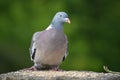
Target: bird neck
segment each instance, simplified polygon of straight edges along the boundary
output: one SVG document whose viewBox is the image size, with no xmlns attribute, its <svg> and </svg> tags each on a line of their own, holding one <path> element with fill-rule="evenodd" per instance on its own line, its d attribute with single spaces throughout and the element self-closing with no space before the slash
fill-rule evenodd
<svg viewBox="0 0 120 80">
<path fill-rule="evenodd" d="M 51 25 L 51 27 L 61 30 L 63 30 L 63 23 L 57 22 L 52 22 Z"/>
</svg>

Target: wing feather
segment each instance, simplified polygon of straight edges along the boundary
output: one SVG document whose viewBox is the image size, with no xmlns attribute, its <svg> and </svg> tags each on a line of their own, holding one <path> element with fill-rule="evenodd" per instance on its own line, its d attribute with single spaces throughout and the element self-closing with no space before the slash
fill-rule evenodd
<svg viewBox="0 0 120 80">
<path fill-rule="evenodd" d="M 36 32 L 35 34 L 34 32 L 32 39 L 31 44 L 29 49 L 30 53 L 31 60 L 33 61 L 35 56 L 36 50 L 36 41 L 40 35 L 41 32 Z"/>
<path fill-rule="evenodd" d="M 65 37 L 67 42 L 66 45 L 66 50 L 65 54 L 63 58 L 63 62 L 64 61 L 69 53 L 68 48 L 68 42 L 66 34 Z"/>
</svg>

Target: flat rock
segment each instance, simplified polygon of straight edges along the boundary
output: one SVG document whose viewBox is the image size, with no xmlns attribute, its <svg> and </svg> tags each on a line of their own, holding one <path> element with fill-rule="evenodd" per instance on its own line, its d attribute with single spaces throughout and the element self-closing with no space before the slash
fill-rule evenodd
<svg viewBox="0 0 120 80">
<path fill-rule="evenodd" d="M 120 80 L 120 74 L 104 73 L 100 73 L 89 71 L 33 71 L 25 70 L 22 70 L 18 71 L 12 72 L 1 74 L 0 75 L 0 80 Z"/>
</svg>

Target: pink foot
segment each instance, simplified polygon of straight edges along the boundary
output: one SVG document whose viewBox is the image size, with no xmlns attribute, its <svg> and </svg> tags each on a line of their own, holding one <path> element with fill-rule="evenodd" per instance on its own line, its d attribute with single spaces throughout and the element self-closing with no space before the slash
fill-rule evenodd
<svg viewBox="0 0 120 80">
<path fill-rule="evenodd" d="M 28 68 L 23 69 L 26 70 L 37 71 L 37 68 L 33 66 L 29 68 Z"/>
<path fill-rule="evenodd" d="M 28 70 L 37 71 L 37 68 L 34 66 L 33 66 L 29 68 L 30 69 Z"/>
<path fill-rule="evenodd" d="M 58 66 L 53 66 L 52 69 L 49 70 L 58 71 L 63 71 L 61 68 L 60 70 Z"/>
</svg>

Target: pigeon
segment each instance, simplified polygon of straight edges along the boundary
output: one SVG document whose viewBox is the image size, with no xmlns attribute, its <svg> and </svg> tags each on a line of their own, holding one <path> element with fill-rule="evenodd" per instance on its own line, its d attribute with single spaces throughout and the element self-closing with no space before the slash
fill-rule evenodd
<svg viewBox="0 0 120 80">
<path fill-rule="evenodd" d="M 71 23 L 66 12 L 57 12 L 53 18 L 52 22 L 51 23 L 45 30 L 37 32 L 34 33 L 32 38 L 31 45 L 29 49 L 30 51 L 30 55 L 31 59 L 34 63 L 34 66 L 31 67 L 30 70 L 59 70 L 59 66 L 62 62 L 63 61 L 64 61 L 67 56 L 68 52 L 68 42 L 67 37 L 64 33 L 63 25 L 66 21 L 66 23 Z"/>
</svg>

